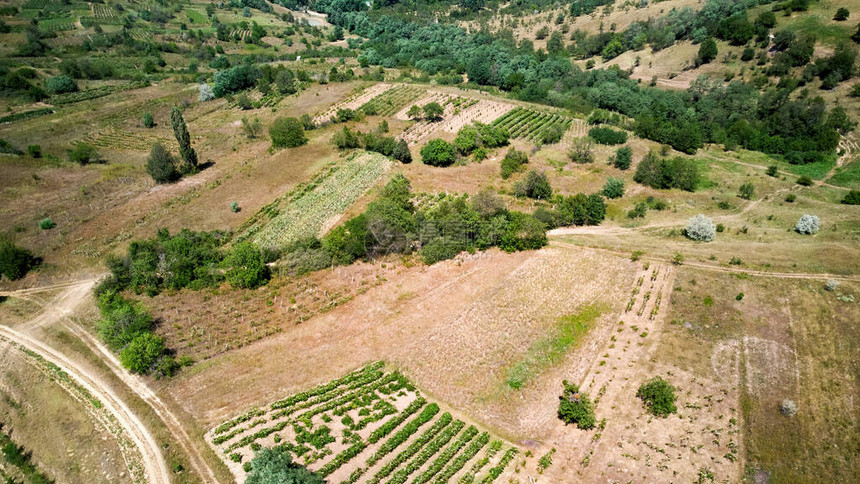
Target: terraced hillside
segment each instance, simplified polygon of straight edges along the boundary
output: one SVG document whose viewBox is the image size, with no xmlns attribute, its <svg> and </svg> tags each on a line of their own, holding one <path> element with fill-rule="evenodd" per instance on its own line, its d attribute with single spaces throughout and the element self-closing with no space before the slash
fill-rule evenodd
<svg viewBox="0 0 860 484">
<path fill-rule="evenodd" d="M 401 374 L 385 367 L 384 362 L 377 362 L 313 389 L 274 402 L 264 409 L 253 409 L 218 426 L 207 434 L 207 440 L 218 452 L 238 481 L 243 482 L 255 452 L 263 447 L 279 446 L 292 454 L 295 459 L 326 478 L 328 482 L 354 483 L 359 482 L 418 483 L 435 482 L 488 483 L 496 481 L 517 453 L 517 449 L 491 438 L 490 434 L 441 410 L 438 404 L 430 402 Z"/>
</svg>

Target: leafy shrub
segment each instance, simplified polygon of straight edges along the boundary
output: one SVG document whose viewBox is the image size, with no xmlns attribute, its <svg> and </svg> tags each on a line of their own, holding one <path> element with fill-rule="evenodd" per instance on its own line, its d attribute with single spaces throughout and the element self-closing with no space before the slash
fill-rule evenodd
<svg viewBox="0 0 860 484">
<path fill-rule="evenodd" d="M 80 142 L 75 145 L 73 149 L 66 151 L 70 161 L 83 165 L 91 163 L 97 163 L 101 161 L 100 156 L 96 148 L 89 144 L 84 142 Z"/>
<path fill-rule="evenodd" d="M 616 150 L 615 156 L 613 161 L 613 165 L 617 168 L 623 170 L 627 170 L 630 166 L 632 162 L 632 149 L 628 146 L 622 146 Z"/>
<path fill-rule="evenodd" d="M 676 188 L 688 191 L 694 192 L 700 181 L 700 174 L 695 161 L 678 157 L 671 159 L 661 158 L 656 152 L 651 151 L 640 162 L 634 175 L 634 181 L 655 188 L 661 189 Z"/>
<path fill-rule="evenodd" d="M 579 387 L 565 380 L 563 383 L 564 388 L 563 393 L 559 398 L 558 417 L 567 424 L 576 424 L 578 428 L 586 430 L 594 427 L 596 423 L 593 405 L 588 395 L 584 392 L 580 392 Z"/>
<path fill-rule="evenodd" d="M 198 96 L 198 101 L 203 102 L 211 100 L 215 98 L 214 92 L 211 86 L 207 83 L 203 83 L 199 85 Z"/>
<path fill-rule="evenodd" d="M 261 252 L 254 244 L 247 242 L 242 242 L 235 245 L 225 259 L 223 263 L 226 267 L 226 279 L 233 287 L 246 288 L 255 288 L 267 283 L 269 279 L 269 271 Z"/>
<path fill-rule="evenodd" d="M 153 117 L 151 113 L 147 112 L 143 114 L 142 119 L 142 125 L 147 128 L 151 128 L 155 125 Z"/>
<path fill-rule="evenodd" d="M 250 139 L 256 139 L 261 135 L 262 131 L 262 126 L 260 121 L 258 117 L 254 117 L 251 121 L 243 117 L 241 121 L 241 128 L 246 137 Z"/>
<path fill-rule="evenodd" d="M 841 201 L 842 204 L 851 205 L 860 205 L 860 190 L 850 190 Z"/>
<path fill-rule="evenodd" d="M 246 65 L 240 65 L 216 72 L 214 76 L 212 91 L 215 97 L 219 97 L 253 87 L 261 75 L 260 70 L 254 66 Z"/>
<path fill-rule="evenodd" d="M 814 215 L 804 214 L 798 221 L 795 227 L 795 231 L 801 234 L 813 234 L 818 232 L 820 227 L 820 221 L 818 216 Z"/>
<path fill-rule="evenodd" d="M 850 14 L 849 10 L 848 9 L 844 7 L 840 7 L 836 12 L 833 19 L 836 21 L 844 21 L 848 19 Z"/>
<path fill-rule="evenodd" d="M 675 404 L 675 389 L 669 383 L 658 376 L 653 378 L 640 386 L 637 392 L 637 397 L 641 399 L 650 413 L 654 415 L 664 417 L 677 412 L 677 408 Z"/>
<path fill-rule="evenodd" d="M 27 151 L 29 155 L 30 156 L 34 158 L 41 158 L 42 156 L 42 150 L 40 145 L 36 144 L 32 145 L 28 145 Z"/>
<path fill-rule="evenodd" d="M 0 153 L 6 153 L 8 154 L 19 155 L 23 153 L 15 147 L 9 142 L 3 139 L 0 139 Z"/>
<path fill-rule="evenodd" d="M 272 448 L 263 448 L 257 452 L 251 462 L 251 469 L 244 484 L 281 484 L 285 483 L 296 484 L 325 484 L 324 478 L 304 467 L 293 462 L 289 450 L 281 446 L 276 446 Z"/>
<path fill-rule="evenodd" d="M 610 199 L 621 198 L 624 194 L 624 183 L 623 179 L 619 178 L 609 177 L 606 182 L 604 186 L 602 191 L 603 195 Z"/>
<path fill-rule="evenodd" d="M 616 145 L 625 143 L 627 140 L 627 133 L 623 131 L 619 131 L 608 127 L 594 127 L 589 130 L 588 135 L 591 138 L 596 142 L 600 144 L 611 145 Z"/>
<path fill-rule="evenodd" d="M 787 195 L 786 194 L 785 201 L 789 203 L 793 203 L 796 199 L 797 198 L 795 194 L 791 193 Z"/>
<path fill-rule="evenodd" d="M 708 218 L 701 214 L 699 214 L 691 218 L 690 218 L 685 229 L 685 235 L 692 240 L 708 242 L 714 240 L 716 233 L 716 227 L 710 218 Z"/>
<path fill-rule="evenodd" d="M 72 78 L 64 75 L 48 78 L 45 84 L 46 89 L 52 94 L 60 94 L 78 91 L 78 86 Z"/>
<path fill-rule="evenodd" d="M 410 150 L 406 141 L 401 139 L 397 143 L 391 156 L 396 160 L 402 162 L 400 163 L 408 164 L 412 162 L 412 155 Z"/>
<path fill-rule="evenodd" d="M 592 151 L 593 144 L 589 138 L 579 138 L 574 140 L 573 145 L 568 152 L 568 156 L 573 163 L 582 164 L 592 163 L 594 160 L 594 155 Z"/>
<path fill-rule="evenodd" d="M 420 153 L 422 158 L 422 162 L 427 165 L 439 167 L 446 167 L 452 165 L 456 160 L 456 150 L 453 144 L 437 138 L 431 140 L 421 149 Z"/>
<path fill-rule="evenodd" d="M 766 174 L 769 176 L 774 177 L 778 176 L 778 167 L 775 165 L 771 165 L 766 169 Z"/>
<path fill-rule="evenodd" d="M 230 203 L 230 208 L 231 212 L 235 213 L 239 213 L 241 211 L 241 207 L 237 201 L 234 201 Z"/>
<path fill-rule="evenodd" d="M 780 403 L 779 408 L 781 413 L 786 416 L 792 416 L 796 414 L 798 410 L 796 403 L 789 399 L 785 399 Z"/>
<path fill-rule="evenodd" d="M 165 350 L 163 339 L 149 332 L 145 332 L 137 335 L 122 349 L 119 356 L 120 360 L 124 367 L 134 373 L 145 374 L 149 373 L 154 367 L 159 358 L 164 354 Z"/>
<path fill-rule="evenodd" d="M 525 153 L 512 148 L 510 148 L 501 162 L 501 175 L 503 179 L 507 179 L 515 172 L 519 171 L 524 165 L 528 163 L 528 158 Z"/>
<path fill-rule="evenodd" d="M 541 132 L 540 136 L 540 140 L 542 144 L 553 144 L 559 142 L 563 136 L 564 132 L 561 126 L 557 125 L 552 125 Z"/>
<path fill-rule="evenodd" d="M 422 107 L 424 114 L 425 118 L 429 120 L 436 120 L 441 118 L 444 112 L 444 108 L 437 102 L 431 102 Z"/>
<path fill-rule="evenodd" d="M 249 110 L 254 107 L 253 102 L 249 96 L 243 92 L 235 97 L 236 106 L 243 110 Z"/>
<path fill-rule="evenodd" d="M 552 189 L 545 173 L 534 170 L 530 170 L 525 179 L 515 184 L 514 191 L 515 195 L 519 197 L 526 197 L 541 200 L 545 200 L 550 198 L 552 194 Z"/>
<path fill-rule="evenodd" d="M 272 124 L 269 129 L 270 136 L 272 140 L 272 144 L 273 148 L 290 148 L 304 145 L 308 140 L 305 136 L 303 125 L 299 120 L 293 117 L 277 118 Z"/>
<path fill-rule="evenodd" d="M 803 175 L 796 180 L 797 184 L 804 186 L 811 186 L 813 185 L 813 181 L 809 176 Z"/>
<path fill-rule="evenodd" d="M 738 196 L 739 197 L 746 200 L 750 200 L 753 197 L 755 189 L 754 185 L 751 183 L 744 183 L 739 187 Z"/>
<path fill-rule="evenodd" d="M 45 230 L 49 230 L 55 227 L 57 225 L 56 224 L 51 218 L 48 217 L 44 218 L 39 221 L 39 225 L 40 229 Z"/>
<path fill-rule="evenodd" d="M 176 180 L 181 176 L 176 168 L 174 157 L 159 143 L 155 143 L 152 148 L 149 156 L 147 160 L 146 169 L 147 173 L 158 183 L 168 183 Z"/>
<path fill-rule="evenodd" d="M 10 280 L 16 280 L 24 277 L 29 270 L 38 262 L 28 250 L 18 247 L 8 235 L 4 234 L 0 234 L 0 274 Z"/>
<path fill-rule="evenodd" d="M 714 59 L 715 59 L 718 53 L 716 42 L 712 38 L 708 38 L 701 43 L 697 56 L 696 60 L 696 64 L 699 65 L 710 63 Z"/>
</svg>

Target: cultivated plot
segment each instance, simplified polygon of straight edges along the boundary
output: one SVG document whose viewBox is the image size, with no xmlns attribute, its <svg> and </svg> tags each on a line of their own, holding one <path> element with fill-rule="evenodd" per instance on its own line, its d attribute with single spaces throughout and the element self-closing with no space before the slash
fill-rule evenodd
<svg viewBox="0 0 860 484">
<path fill-rule="evenodd" d="M 490 483 L 497 479 L 517 453 L 517 449 L 492 438 L 489 434 L 441 410 L 438 404 L 429 402 L 402 374 L 386 368 L 380 361 L 318 387 L 275 402 L 264 409 L 255 409 L 223 423 L 206 435 L 239 482 L 244 481 L 255 451 L 265 447 L 279 446 L 293 455 L 294 459 L 325 477 L 328 482 L 352 483 L 359 482 L 418 483 L 435 482 Z"/>
</svg>

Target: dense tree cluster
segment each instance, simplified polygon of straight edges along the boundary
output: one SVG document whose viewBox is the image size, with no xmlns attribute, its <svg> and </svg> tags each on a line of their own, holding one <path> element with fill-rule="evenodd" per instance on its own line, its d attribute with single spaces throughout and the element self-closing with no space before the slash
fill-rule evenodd
<svg viewBox="0 0 860 484">
<path fill-rule="evenodd" d="M 384 188 L 380 197 L 369 204 L 364 212 L 332 230 L 320 240 L 314 238 L 301 241 L 286 249 L 282 261 L 291 273 L 303 273 L 334 265 L 349 264 L 356 260 L 388 254 L 402 254 L 417 251 L 426 263 L 449 259 L 466 250 L 482 250 L 497 246 L 506 251 L 537 249 L 546 244 L 545 225 L 530 214 L 507 210 L 501 199 L 491 192 L 481 192 L 473 197 L 441 194 L 423 203 L 420 208 L 414 205 L 410 182 L 400 174 L 393 177 Z"/>
<path fill-rule="evenodd" d="M 392 136 L 386 136 L 380 131 L 363 133 L 359 131 L 353 131 L 348 127 L 344 126 L 341 131 L 336 133 L 332 138 L 332 144 L 340 150 L 363 148 L 369 151 L 376 152 L 401 162 L 407 164 L 412 162 L 412 156 L 408 146 L 405 140 L 398 140 Z"/>
<path fill-rule="evenodd" d="M 246 243 L 238 243 L 231 249 L 223 249 L 224 244 L 230 239 L 224 232 L 195 232 L 185 229 L 172 236 L 166 229 L 160 229 L 154 238 L 132 241 L 125 256 L 108 258 L 107 264 L 113 275 L 102 284 L 103 289 L 129 289 L 137 293 L 156 294 L 164 289 L 180 289 L 185 288 L 198 289 L 215 285 L 225 279 L 236 287 L 257 287 L 268 282 L 269 273 L 264 256 L 259 249 Z"/>
<path fill-rule="evenodd" d="M 24 277 L 29 270 L 38 263 L 38 259 L 33 256 L 29 251 L 16 245 L 10 236 L 0 233 L 0 274 L 10 280 L 16 280 Z"/>
<path fill-rule="evenodd" d="M 695 191 L 700 181 L 700 174 L 695 161 L 690 159 L 678 157 L 669 159 L 661 157 L 656 151 L 651 151 L 641 160 L 634 175 L 634 181 L 658 189 L 678 188 L 687 191 Z"/>
</svg>

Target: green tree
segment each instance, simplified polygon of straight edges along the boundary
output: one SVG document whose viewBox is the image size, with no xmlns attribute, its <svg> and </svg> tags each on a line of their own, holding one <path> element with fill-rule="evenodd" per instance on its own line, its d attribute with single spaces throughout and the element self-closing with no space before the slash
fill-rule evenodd
<svg viewBox="0 0 860 484">
<path fill-rule="evenodd" d="M 411 119 L 416 120 L 422 117 L 424 110 L 423 112 L 422 108 L 416 105 L 412 105 L 414 106 L 411 106 L 407 113 L 407 117 Z"/>
<path fill-rule="evenodd" d="M 92 163 L 97 163 L 101 161 L 100 156 L 95 147 L 85 142 L 80 142 L 75 145 L 73 149 L 67 151 L 67 154 L 70 160 L 81 165 Z"/>
<path fill-rule="evenodd" d="M 444 108 L 437 102 L 431 102 L 423 106 L 424 115 L 426 119 L 433 121 L 437 120 L 441 118 L 444 112 Z"/>
<path fill-rule="evenodd" d="M 16 280 L 24 277 L 31 267 L 35 264 L 36 260 L 29 251 L 15 245 L 11 237 L 5 234 L 0 234 L 0 274 L 11 280 Z"/>
<path fill-rule="evenodd" d="M 641 399 L 646 406 L 649 412 L 657 416 L 664 417 L 677 412 L 677 408 L 675 404 L 675 388 L 658 376 L 641 385 L 638 390 L 636 396 Z"/>
<path fill-rule="evenodd" d="M 835 21 L 844 21 L 848 19 L 850 14 L 849 10 L 844 7 L 842 7 L 837 10 L 835 15 L 834 18 Z"/>
<path fill-rule="evenodd" d="M 224 263 L 226 267 L 226 279 L 233 287 L 246 288 L 255 288 L 265 284 L 269 278 L 269 270 L 258 247 L 250 242 L 241 242 L 232 248 L 229 255 L 225 258 Z"/>
<path fill-rule="evenodd" d="M 272 124 L 269 129 L 270 136 L 272 140 L 272 146 L 275 148 L 291 148 L 304 145 L 308 140 L 305 135 L 304 129 L 302 123 L 298 119 L 291 117 L 277 118 Z"/>
<path fill-rule="evenodd" d="M 563 393 L 559 398 L 558 417 L 567 424 L 576 424 L 578 428 L 586 430 L 594 427 L 596 423 L 594 411 L 594 407 L 587 393 L 581 391 L 577 385 L 568 383 L 566 380 L 562 382 L 564 388 Z"/>
<path fill-rule="evenodd" d="M 401 139 L 397 143 L 391 156 L 396 160 L 400 161 L 401 163 L 408 164 L 412 162 L 412 155 L 410 150 L 406 141 Z"/>
<path fill-rule="evenodd" d="M 120 360 L 124 367 L 133 373 L 146 374 L 150 372 L 154 367 L 159 358 L 165 353 L 165 348 L 163 339 L 149 332 L 145 332 L 137 335 L 129 344 L 124 347 L 120 353 Z"/>
<path fill-rule="evenodd" d="M 184 164 L 182 171 L 186 173 L 192 173 L 196 172 L 198 164 L 197 154 L 191 145 L 190 136 L 181 111 L 178 107 L 173 107 L 171 111 L 170 117 L 172 129 L 179 146 L 179 152 Z"/>
<path fill-rule="evenodd" d="M 250 462 L 251 469 L 244 484 L 325 484 L 324 479 L 306 468 L 292 462 L 291 454 L 284 448 L 279 446 L 272 448 L 262 448 Z"/>
<path fill-rule="evenodd" d="M 501 162 L 501 175 L 503 179 L 507 179 L 514 173 L 520 170 L 524 165 L 528 163 L 528 158 L 525 153 L 512 148 L 510 148 Z"/>
<path fill-rule="evenodd" d="M 157 183 L 168 183 L 178 179 L 180 175 L 175 165 L 175 161 L 172 155 L 159 143 L 155 143 L 152 148 L 149 156 L 147 160 L 146 171 Z"/>
<path fill-rule="evenodd" d="M 700 65 L 709 63 L 716 58 L 718 52 L 716 43 L 713 38 L 709 37 L 701 43 L 695 64 Z"/>
<path fill-rule="evenodd" d="M 517 196 L 530 198 L 540 200 L 548 200 L 552 195 L 552 189 L 545 173 L 535 170 L 530 170 L 525 179 L 517 183 L 514 188 L 514 191 Z"/>
<path fill-rule="evenodd" d="M 154 119 L 151 113 L 145 112 L 142 117 L 142 122 L 143 126 L 147 128 L 151 128 L 154 127 L 155 123 L 154 124 Z"/>
<path fill-rule="evenodd" d="M 437 138 L 429 141 L 420 151 L 423 163 L 431 166 L 444 167 L 452 165 L 456 159 L 456 150 L 453 144 Z"/>
<path fill-rule="evenodd" d="M 64 75 L 48 78 L 45 84 L 46 89 L 52 94 L 60 94 L 78 91 L 78 86 L 72 78 Z"/>
<path fill-rule="evenodd" d="M 609 177 L 606 182 L 604 186 L 602 191 L 603 195 L 610 199 L 613 199 L 622 197 L 624 193 L 624 183 L 623 179 L 619 178 Z"/>
<path fill-rule="evenodd" d="M 615 157 L 613 161 L 613 165 L 617 168 L 623 170 L 627 170 L 630 166 L 632 162 L 632 149 L 627 146 L 622 146 L 616 150 Z"/>
<path fill-rule="evenodd" d="M 738 197 L 743 198 L 741 199 L 749 200 L 753 197 L 755 189 L 753 183 L 745 183 L 740 186 L 738 193 Z"/>
</svg>

